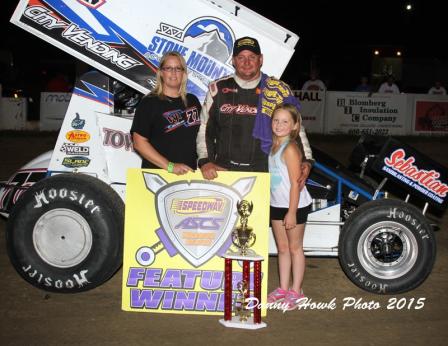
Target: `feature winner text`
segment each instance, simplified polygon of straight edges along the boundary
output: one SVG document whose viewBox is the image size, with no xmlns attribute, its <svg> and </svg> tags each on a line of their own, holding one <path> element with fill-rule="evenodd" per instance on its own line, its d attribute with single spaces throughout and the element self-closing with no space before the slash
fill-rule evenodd
<svg viewBox="0 0 448 346">
<path fill-rule="evenodd" d="M 218 312 L 224 311 L 224 272 L 220 271 L 207 270 L 181 269 L 171 269 L 131 267 L 129 270 L 126 285 L 130 290 L 130 307 L 136 309 L 140 309 L 182 311 L 195 311 Z M 232 272 L 232 290 L 236 292 L 232 295 L 235 300 L 237 293 L 237 285 L 242 279 L 242 272 Z M 254 282 L 251 272 L 251 276 L 250 283 Z"/>
</svg>

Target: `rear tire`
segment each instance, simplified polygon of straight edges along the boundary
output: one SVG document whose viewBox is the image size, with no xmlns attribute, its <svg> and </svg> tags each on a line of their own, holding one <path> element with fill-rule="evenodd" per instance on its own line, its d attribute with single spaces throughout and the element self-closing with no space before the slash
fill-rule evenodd
<svg viewBox="0 0 448 346">
<path fill-rule="evenodd" d="M 430 225 L 424 216 L 417 208 L 402 201 L 384 199 L 369 202 L 362 205 L 352 213 L 344 226 L 339 239 L 339 258 L 341 266 L 345 273 L 354 284 L 367 291 L 379 294 L 393 294 L 409 291 L 419 286 L 431 272 L 436 256 L 436 241 Z"/>
<path fill-rule="evenodd" d="M 118 269 L 122 262 L 124 211 L 123 201 L 111 187 L 98 179 L 82 174 L 61 174 L 42 180 L 31 187 L 21 198 L 9 218 L 6 232 L 8 254 L 16 271 L 31 285 L 50 292 L 73 293 L 89 290 L 108 280 Z"/>
</svg>

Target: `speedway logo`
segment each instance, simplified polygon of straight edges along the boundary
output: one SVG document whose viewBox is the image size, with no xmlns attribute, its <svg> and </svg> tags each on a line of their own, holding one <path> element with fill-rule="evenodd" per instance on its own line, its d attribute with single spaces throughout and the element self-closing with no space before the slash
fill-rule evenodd
<svg viewBox="0 0 448 346">
<path fill-rule="evenodd" d="M 168 252 L 173 255 L 179 253 L 193 266 L 198 267 L 210 260 L 219 252 L 225 252 L 230 245 L 229 238 L 236 224 L 238 217 L 236 210 L 236 204 L 244 198 L 251 190 L 255 182 L 256 177 L 241 178 L 231 186 L 207 181 L 179 181 L 168 184 L 160 175 L 144 172 L 143 175 L 147 189 L 155 194 L 155 205 L 159 222 L 161 229 L 156 231 Z M 160 235 L 161 230 L 164 235 Z"/>
<path fill-rule="evenodd" d="M 63 143 L 63 144 L 60 149 L 61 152 L 63 152 L 67 155 L 81 155 L 88 156 L 90 153 L 90 147 L 86 146 L 79 146 L 73 143 Z"/>
<path fill-rule="evenodd" d="M 66 133 L 66 139 L 74 143 L 81 143 L 86 142 L 90 140 L 90 135 L 88 132 L 79 130 L 73 130 Z"/>
<path fill-rule="evenodd" d="M 384 162 L 386 165 L 383 169 L 405 183 L 421 192 L 440 203 L 444 203 L 441 198 L 446 198 L 448 190 L 448 185 L 437 179 L 441 176 L 440 172 L 433 169 L 429 170 L 419 169 L 419 167 L 414 164 L 416 160 L 414 156 L 406 157 L 406 151 L 401 148 L 392 152 L 389 157 L 384 158 Z M 425 192 L 426 189 L 429 193 Z"/>
<path fill-rule="evenodd" d="M 175 214 L 191 214 L 214 213 L 222 213 L 225 206 L 226 200 L 220 198 L 212 197 L 196 197 L 189 199 L 174 199 L 171 209 Z"/>
</svg>

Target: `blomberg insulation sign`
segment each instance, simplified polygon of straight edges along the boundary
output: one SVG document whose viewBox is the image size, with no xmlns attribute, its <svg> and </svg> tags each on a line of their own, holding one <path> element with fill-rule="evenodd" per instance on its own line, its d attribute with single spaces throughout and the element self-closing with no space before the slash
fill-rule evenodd
<svg viewBox="0 0 448 346">
<path fill-rule="evenodd" d="M 416 196 L 420 197 L 431 205 L 442 210 L 446 208 L 448 203 L 448 171 L 447 169 L 411 147 L 400 142 L 392 138 L 389 138 L 375 161 L 373 165 L 374 170 L 380 174 L 405 187 L 408 192 Z"/>
<path fill-rule="evenodd" d="M 122 309 L 128 311 L 191 314 L 205 314 L 218 315 L 224 312 L 224 259 L 220 256 L 230 249 L 235 250 L 230 237 L 232 230 L 239 225 L 236 203 L 244 199 L 254 204 L 253 211 L 248 220 L 248 225 L 252 227 L 256 235 L 256 241 L 253 250 L 266 259 L 262 266 L 262 301 L 266 301 L 267 291 L 267 275 L 269 211 L 269 174 L 261 173 L 219 172 L 219 177 L 212 181 L 203 180 L 200 172 L 179 176 L 159 170 L 130 169 L 127 176 L 125 231 L 122 295 Z M 232 282 L 234 299 L 238 294 L 237 285 L 243 279 L 240 264 L 234 264 Z M 262 315 L 266 315 L 266 311 L 262 309 Z"/>
<path fill-rule="evenodd" d="M 378 94 L 357 93 L 339 92 L 327 92 L 327 100 L 325 112 L 326 116 L 326 133 L 335 134 L 342 134 L 359 135 L 363 134 L 380 135 L 405 135 L 408 124 L 406 113 L 407 111 L 405 95 Z"/>
</svg>

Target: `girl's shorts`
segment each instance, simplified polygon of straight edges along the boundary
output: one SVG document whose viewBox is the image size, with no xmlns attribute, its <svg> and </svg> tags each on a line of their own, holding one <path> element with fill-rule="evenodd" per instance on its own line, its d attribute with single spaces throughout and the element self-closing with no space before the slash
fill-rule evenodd
<svg viewBox="0 0 448 346">
<path fill-rule="evenodd" d="M 270 206 L 270 219 L 273 220 L 284 220 L 285 216 L 288 211 L 288 208 L 281 208 Z M 308 215 L 311 210 L 311 205 L 302 208 L 298 208 L 296 214 L 297 225 L 298 224 L 302 224 L 306 223 Z"/>
</svg>

